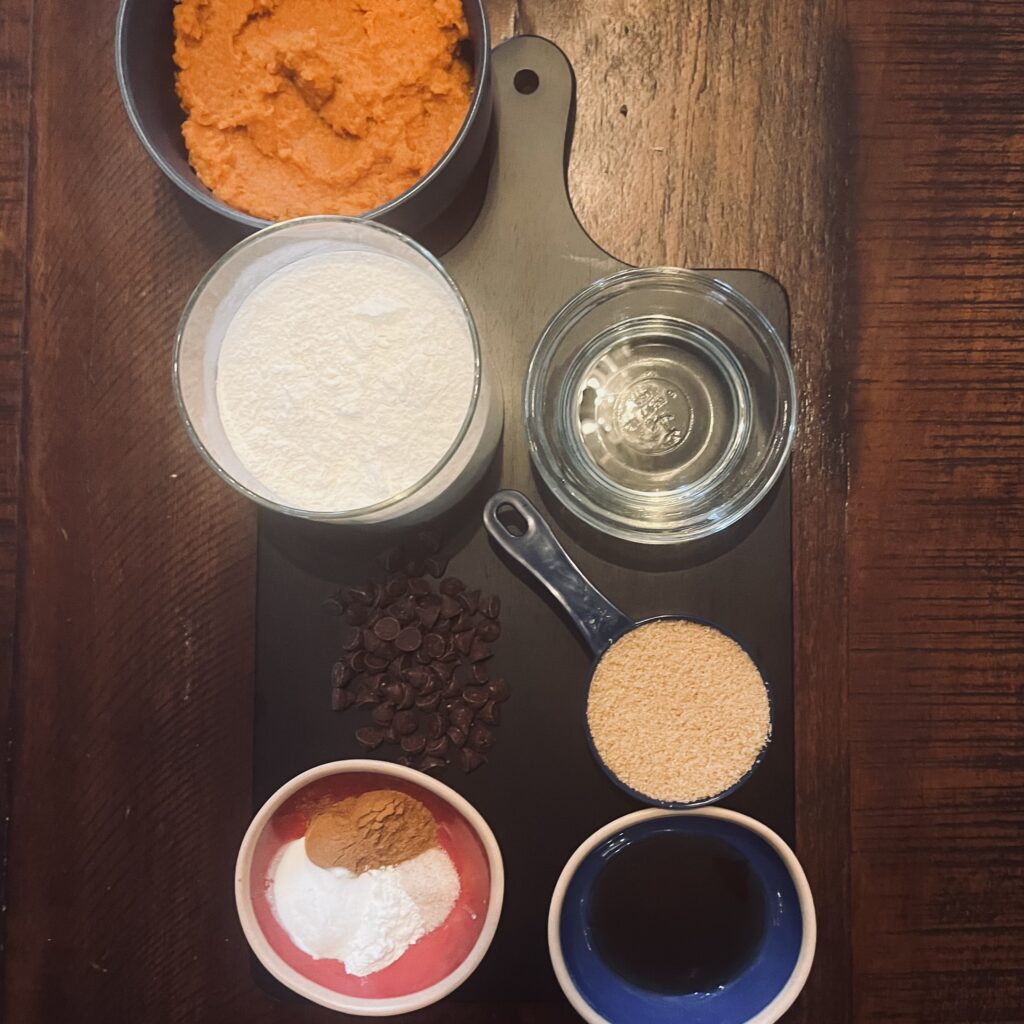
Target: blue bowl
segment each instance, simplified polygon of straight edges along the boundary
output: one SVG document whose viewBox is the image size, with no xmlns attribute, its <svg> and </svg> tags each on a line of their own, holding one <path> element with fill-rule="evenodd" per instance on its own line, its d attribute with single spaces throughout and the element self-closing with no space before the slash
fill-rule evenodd
<svg viewBox="0 0 1024 1024">
<path fill-rule="evenodd" d="M 621 817 L 593 834 L 570 858 L 556 885 L 549 912 L 548 939 L 553 968 L 568 999 L 584 1019 L 594 1024 L 768 1024 L 781 1018 L 799 994 L 810 971 L 816 943 L 816 919 L 810 890 L 802 869 L 791 849 L 770 829 L 750 817 L 720 807 L 690 811 L 645 810 Z M 665 994 L 638 988 L 611 970 L 596 952 L 588 926 L 590 896 L 594 882 L 606 862 L 626 845 L 665 832 L 718 839 L 730 845 L 743 857 L 762 886 L 765 902 L 765 934 L 756 955 L 739 976 L 712 991 L 687 994 Z"/>
</svg>

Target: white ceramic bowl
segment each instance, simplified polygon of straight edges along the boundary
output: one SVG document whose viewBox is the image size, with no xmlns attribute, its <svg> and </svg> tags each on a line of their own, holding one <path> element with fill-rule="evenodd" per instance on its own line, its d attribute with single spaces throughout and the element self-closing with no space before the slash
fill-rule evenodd
<svg viewBox="0 0 1024 1024">
<path fill-rule="evenodd" d="M 623 816 L 598 830 L 578 847 L 561 873 L 552 896 L 548 924 L 549 952 L 558 981 L 571 1004 L 589 1024 L 682 1024 L 715 1020 L 716 1024 L 772 1024 L 780 1019 L 798 997 L 809 975 L 816 946 L 816 918 L 811 892 L 801 865 L 788 845 L 771 829 L 751 817 L 723 808 L 703 808 L 692 810 L 645 810 Z M 601 960 L 590 937 L 587 908 L 592 885 L 606 861 L 631 843 L 668 831 L 700 837 L 714 837 L 731 845 L 762 882 L 765 901 L 765 931 L 761 946 L 751 962 L 732 980 L 710 992 L 674 995 L 643 991 L 621 978 Z"/>
<path fill-rule="evenodd" d="M 410 1012 L 434 1003 L 448 995 L 470 976 L 488 950 L 498 924 L 504 892 L 503 862 L 494 834 L 479 813 L 460 794 L 429 776 L 412 769 L 382 761 L 357 759 L 328 763 L 309 770 L 282 786 L 260 809 L 245 834 L 236 863 L 235 898 L 241 925 L 252 950 L 270 973 L 293 992 L 330 1009 L 363 1016 L 388 1016 Z M 293 947 L 280 926 L 274 923 L 265 894 L 267 869 L 280 845 L 303 833 L 296 832 L 303 806 L 328 793 L 341 797 L 376 788 L 398 788 L 424 801 L 438 819 L 443 843 L 458 868 L 464 890 L 449 919 L 461 916 L 447 933 L 448 923 L 415 944 L 397 962 L 379 973 L 380 977 L 398 968 L 398 988 L 404 984 L 400 965 L 416 951 L 420 962 L 416 977 L 440 973 L 428 983 L 411 991 L 370 996 L 355 994 L 368 979 L 340 979 L 350 991 L 337 991 L 334 980 L 345 973 L 335 961 L 312 960 Z M 429 941 L 446 954 L 453 951 L 442 946 L 448 934 L 465 950 L 447 970 L 446 956 L 438 956 L 439 970 L 424 969 Z"/>
</svg>

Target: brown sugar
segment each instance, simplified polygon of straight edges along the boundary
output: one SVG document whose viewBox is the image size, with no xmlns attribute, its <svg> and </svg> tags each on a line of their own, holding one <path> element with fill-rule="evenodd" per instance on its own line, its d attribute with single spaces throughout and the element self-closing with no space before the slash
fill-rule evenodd
<svg viewBox="0 0 1024 1024">
<path fill-rule="evenodd" d="M 652 798 L 673 803 L 693 803 L 717 795 L 739 781 L 752 766 L 770 736 L 770 715 L 767 691 L 758 668 L 741 646 L 718 630 L 695 622 L 667 620 L 642 624 L 615 642 L 598 662 L 591 684 L 587 711 L 589 727 L 597 752 L 611 771 L 628 786 Z"/>
<path fill-rule="evenodd" d="M 313 863 L 323 868 L 342 867 L 357 874 L 370 870 L 400 863 L 416 856 L 437 845 L 437 823 L 430 811 L 419 800 L 395 790 L 376 790 L 336 802 L 317 812 L 311 819 L 305 838 L 305 853 Z"/>
<path fill-rule="evenodd" d="M 187 116 L 182 129 L 190 162 L 203 183 L 223 201 L 246 213 L 272 220 L 311 214 L 362 214 L 381 205 L 410 188 L 438 162 L 465 121 L 471 94 L 470 69 L 455 53 L 469 33 L 460 0 L 214 0 L 179 0 L 174 9 L 177 93 Z"/>
</svg>

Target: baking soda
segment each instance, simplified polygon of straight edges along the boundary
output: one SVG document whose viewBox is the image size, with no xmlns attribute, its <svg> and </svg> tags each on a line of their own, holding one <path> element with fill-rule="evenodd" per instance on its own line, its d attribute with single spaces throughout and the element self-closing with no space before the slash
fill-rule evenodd
<svg viewBox="0 0 1024 1024">
<path fill-rule="evenodd" d="M 304 837 L 286 844 L 271 869 L 270 901 L 275 915 L 296 946 L 315 959 L 334 959 L 342 962 L 350 975 L 364 976 L 381 970 L 398 960 L 410 946 L 443 924 L 454 907 L 460 891 L 459 876 L 447 852 L 435 847 L 403 863 L 355 874 L 344 868 L 320 868 L 306 857 Z"/>
</svg>

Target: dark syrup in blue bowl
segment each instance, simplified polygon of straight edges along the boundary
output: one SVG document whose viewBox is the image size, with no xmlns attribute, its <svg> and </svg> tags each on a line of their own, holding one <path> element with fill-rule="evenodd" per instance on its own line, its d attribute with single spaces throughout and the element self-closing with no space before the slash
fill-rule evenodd
<svg viewBox="0 0 1024 1024">
<path fill-rule="evenodd" d="M 589 900 L 588 929 L 595 950 L 611 970 L 629 983 L 647 991 L 673 995 L 712 991 L 741 975 L 758 953 L 766 932 L 765 897 L 763 885 L 745 858 L 732 846 L 718 837 L 668 833 L 650 836 L 624 846 L 610 857 L 595 878 Z"/>
</svg>

